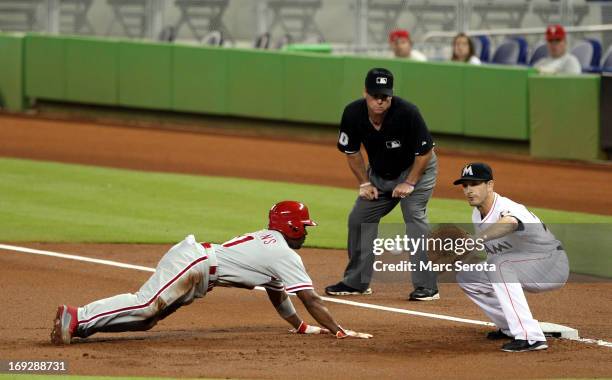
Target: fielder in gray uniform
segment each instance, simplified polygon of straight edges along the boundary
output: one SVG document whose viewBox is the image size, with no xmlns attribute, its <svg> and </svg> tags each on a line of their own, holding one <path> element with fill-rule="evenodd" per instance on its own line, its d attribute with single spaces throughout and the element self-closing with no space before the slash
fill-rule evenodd
<svg viewBox="0 0 612 380">
<path fill-rule="evenodd" d="M 524 206 L 494 192 L 493 172 L 486 163 L 470 163 L 462 169 L 461 177 L 453 183 L 463 187 L 463 191 L 470 205 L 474 207 L 472 217 L 476 234 L 474 239 L 483 239 L 487 255 L 486 263 L 495 268 L 485 271 L 463 271 L 457 273 L 457 282 L 469 298 L 478 305 L 497 326 L 499 330 L 488 333 L 487 338 L 492 340 L 503 339 L 513 339 L 502 346 L 502 351 L 515 352 L 542 350 L 548 348 L 545 336 L 538 322 L 533 317 L 523 291 L 534 292 L 542 292 L 560 288 L 566 283 L 569 273 L 569 266 L 567 256 L 561 244 L 542 221 Z"/>
<path fill-rule="evenodd" d="M 345 108 L 342 118 L 337 148 L 346 155 L 348 164 L 359 183 L 359 195 L 348 219 L 348 247 L 349 261 L 342 281 L 325 289 L 328 295 L 350 295 L 371 294 L 370 283 L 373 270 L 373 241 L 377 237 L 379 220 L 400 203 L 408 237 L 417 238 L 428 234 L 427 204 L 432 195 L 437 175 L 437 161 L 431 136 L 423 119 L 416 106 L 398 97 L 393 95 L 393 74 L 384 68 L 374 68 L 367 73 L 363 98 L 351 103 Z M 425 301 L 439 298 L 436 275 L 434 271 L 418 270 L 412 272 L 412 281 L 415 288 L 408 299 Z M 426 251 L 419 250 L 409 258 L 420 268 L 419 262 L 427 261 Z M 363 143 L 370 163 L 367 169 L 360 148 Z"/>
<path fill-rule="evenodd" d="M 160 320 L 166 317 L 182 306 L 190 304 L 194 299 L 203 297 L 216 286 L 226 286 L 252 289 L 256 286 L 262 286 L 266 289 L 269 299 L 281 317 L 293 327 L 292 332 L 300 334 L 332 334 L 337 338 L 354 337 L 368 339 L 373 335 L 344 329 L 335 321 L 315 291 L 300 257 L 294 250 L 301 248 L 307 235 L 306 226 L 315 226 L 305 205 L 294 201 L 283 201 L 273 206 L 269 213 L 269 224 L 268 229 L 242 235 L 222 244 L 198 243 L 192 234 L 169 250 L 158 264 L 155 272 L 136 293 L 119 295 L 96 301 L 81 307 L 62 305 L 58 307 L 51 336 L 51 342 L 58 345 L 69 344 L 73 337 L 85 338 L 97 332 L 147 331 Z M 312 316 L 322 327 L 307 324 L 296 312 L 287 293 L 295 293 Z"/>
</svg>

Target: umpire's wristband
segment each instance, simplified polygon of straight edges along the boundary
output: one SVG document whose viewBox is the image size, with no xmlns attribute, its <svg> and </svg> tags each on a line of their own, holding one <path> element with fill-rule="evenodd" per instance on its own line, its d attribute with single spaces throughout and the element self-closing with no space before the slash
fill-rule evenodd
<svg viewBox="0 0 612 380">
<path fill-rule="evenodd" d="M 371 182 L 367 182 L 360 184 L 359 187 L 362 188 L 368 186 L 372 185 L 371 184 Z"/>
</svg>

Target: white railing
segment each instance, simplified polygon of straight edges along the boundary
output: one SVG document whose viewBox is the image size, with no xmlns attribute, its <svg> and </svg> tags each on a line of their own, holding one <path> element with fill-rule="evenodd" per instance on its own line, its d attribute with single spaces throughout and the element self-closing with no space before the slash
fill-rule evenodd
<svg viewBox="0 0 612 380">
<path fill-rule="evenodd" d="M 535 27 L 533 28 L 509 29 L 477 30 L 471 30 L 465 31 L 465 35 L 472 36 L 484 35 L 491 36 L 520 35 L 533 35 L 538 34 L 542 35 L 546 32 L 546 27 Z M 564 27 L 567 33 L 577 33 L 600 32 L 612 31 L 612 24 L 603 24 L 601 25 L 577 26 L 568 26 Z M 452 39 L 458 32 L 449 32 L 433 31 L 426 33 L 423 37 L 423 42 L 428 42 L 429 40 L 437 38 L 442 39 Z"/>
</svg>

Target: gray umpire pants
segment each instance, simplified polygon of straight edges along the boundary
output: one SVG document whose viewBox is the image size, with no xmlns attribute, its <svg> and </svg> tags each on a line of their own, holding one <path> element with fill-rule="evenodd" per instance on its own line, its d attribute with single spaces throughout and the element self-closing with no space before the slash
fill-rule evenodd
<svg viewBox="0 0 612 380">
<path fill-rule="evenodd" d="M 437 175 L 437 158 L 434 152 L 428 165 L 422 177 L 411 194 L 404 198 L 392 198 L 392 192 L 396 185 L 404 181 L 411 169 L 410 167 L 397 178 L 392 180 L 385 180 L 369 169 L 369 180 L 379 191 L 378 199 L 368 200 L 358 197 L 349 216 L 348 225 L 348 249 L 349 261 L 342 282 L 351 287 L 363 291 L 368 288 L 372 277 L 374 260 L 373 243 L 378 234 L 378 226 L 380 219 L 392 211 L 395 206 L 400 203 L 408 237 L 417 238 L 428 234 L 429 228 L 426 209 L 427 204 L 433 193 Z M 416 264 L 417 270 L 411 272 L 413 286 L 437 290 L 437 279 L 436 272 L 418 270 L 419 263 L 428 259 L 425 251 L 419 249 L 415 254 L 410 256 L 410 261 Z"/>
</svg>

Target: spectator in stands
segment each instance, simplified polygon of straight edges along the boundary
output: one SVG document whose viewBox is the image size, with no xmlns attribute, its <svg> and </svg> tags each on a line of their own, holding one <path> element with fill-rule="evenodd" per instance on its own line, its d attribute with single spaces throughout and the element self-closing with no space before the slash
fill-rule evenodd
<svg viewBox="0 0 612 380">
<path fill-rule="evenodd" d="M 416 50 L 412 49 L 412 43 L 409 32 L 405 29 L 396 29 L 391 31 L 389 35 L 389 44 L 396 58 L 405 58 L 416 61 L 427 61 L 426 56 L 422 53 Z"/>
<path fill-rule="evenodd" d="M 567 46 L 566 33 L 564 27 L 557 24 L 555 25 L 548 25 L 546 32 L 546 36 L 548 52 L 548 56 L 536 62 L 534 66 L 541 74 L 581 74 L 581 66 L 577 58 L 568 52 Z"/>
<path fill-rule="evenodd" d="M 453 40 L 452 47 L 453 51 L 451 61 L 463 62 L 477 65 L 481 65 L 481 61 L 475 54 L 475 50 L 474 45 L 471 39 L 464 33 L 460 33 L 455 36 Z"/>
</svg>

